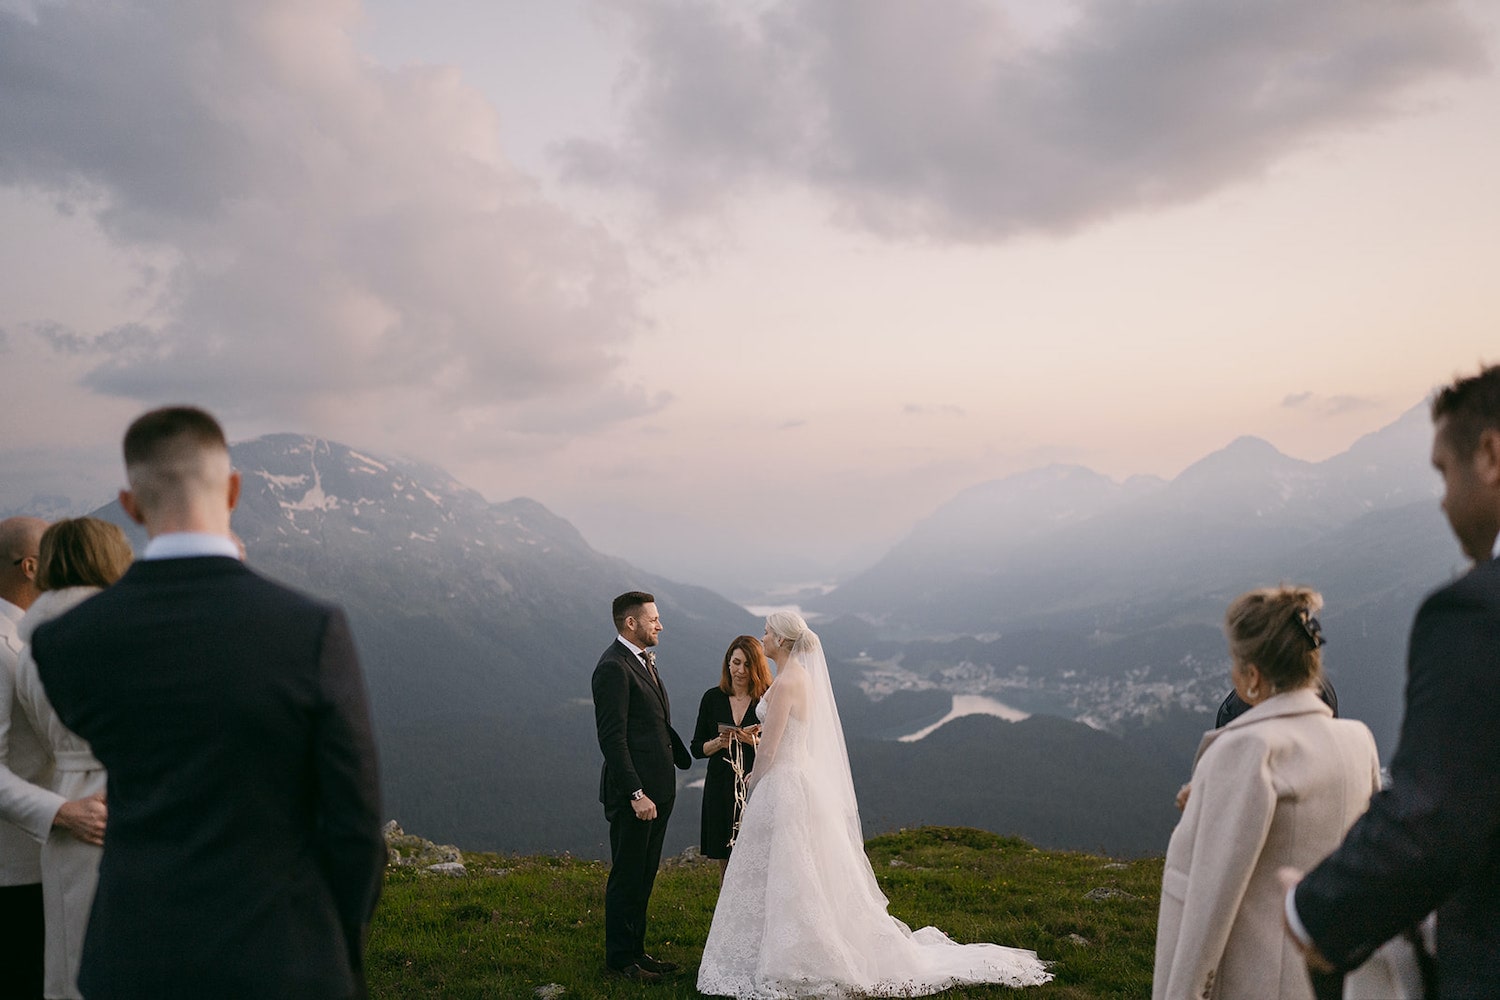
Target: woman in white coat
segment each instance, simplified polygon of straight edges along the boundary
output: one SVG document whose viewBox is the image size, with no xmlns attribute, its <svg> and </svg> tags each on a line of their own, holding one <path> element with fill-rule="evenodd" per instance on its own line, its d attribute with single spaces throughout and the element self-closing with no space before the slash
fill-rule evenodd
<svg viewBox="0 0 1500 1000">
<path fill-rule="evenodd" d="M 1361 722 L 1336 719 L 1320 697 L 1322 634 L 1315 614 L 1323 600 L 1311 589 L 1284 586 L 1248 592 L 1230 604 L 1225 621 L 1234 690 L 1252 708 L 1220 729 L 1208 732 L 1200 743 L 1185 809 L 1168 846 L 1162 883 L 1152 1000 L 1187 998 L 1279 998 L 1313 1000 L 1303 957 L 1283 928 L 1284 891 L 1276 875 L 1282 865 L 1307 870 L 1333 850 L 1379 788 L 1379 764 L 1373 736 Z"/>
<path fill-rule="evenodd" d="M 21 639 L 28 644 L 21 654 L 17 677 L 17 697 L 55 761 L 51 789 L 71 801 L 104 792 L 107 776 L 86 742 L 63 726 L 48 700 L 29 649 L 30 637 L 41 624 L 59 617 L 122 576 L 132 560 L 132 550 L 119 527 L 90 517 L 58 521 L 41 536 L 37 582 L 42 592 L 17 627 Z M 82 997 L 76 986 L 84 937 L 96 887 L 102 848 L 77 840 L 63 828 L 53 828 L 42 849 L 43 902 L 46 932 L 45 963 L 45 997 L 66 1000 Z"/>
</svg>

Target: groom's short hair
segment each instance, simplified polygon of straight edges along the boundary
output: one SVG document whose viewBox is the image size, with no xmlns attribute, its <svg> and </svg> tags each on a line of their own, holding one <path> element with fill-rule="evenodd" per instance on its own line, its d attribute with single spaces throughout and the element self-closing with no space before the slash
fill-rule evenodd
<svg viewBox="0 0 1500 1000">
<path fill-rule="evenodd" d="M 630 591 L 615 598 L 612 605 L 612 613 L 613 621 L 617 630 L 623 631 L 625 620 L 647 603 L 655 603 L 655 597 L 651 594 L 640 591 Z"/>
</svg>

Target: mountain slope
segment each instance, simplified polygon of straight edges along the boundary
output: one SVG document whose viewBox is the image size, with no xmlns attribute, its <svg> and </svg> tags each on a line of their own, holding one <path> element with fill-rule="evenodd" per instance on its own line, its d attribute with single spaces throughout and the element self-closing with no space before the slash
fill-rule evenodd
<svg viewBox="0 0 1500 1000">
<path fill-rule="evenodd" d="M 529 499 L 493 504 L 434 467 L 376 456 L 329 441 L 297 435 L 275 435 L 233 445 L 231 455 L 245 482 L 233 522 L 254 568 L 287 584 L 339 602 L 347 610 L 366 671 L 382 758 L 385 811 L 439 839 L 489 849 L 599 853 L 607 829 L 597 802 L 599 754 L 594 735 L 589 678 L 599 653 L 615 636 L 608 609 L 614 595 L 637 587 L 655 593 L 664 619 L 660 665 L 679 729 L 690 729 L 700 693 L 717 680 L 722 651 L 734 634 L 758 632 L 759 623 L 741 608 L 703 589 L 668 581 L 593 550 L 570 524 Z M 99 514 L 123 524 L 123 512 L 111 504 Z"/>
</svg>

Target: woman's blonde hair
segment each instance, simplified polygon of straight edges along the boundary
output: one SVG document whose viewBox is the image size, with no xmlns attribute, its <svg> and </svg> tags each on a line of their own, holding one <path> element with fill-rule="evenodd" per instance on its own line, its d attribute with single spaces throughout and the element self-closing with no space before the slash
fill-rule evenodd
<svg viewBox="0 0 1500 1000">
<path fill-rule="evenodd" d="M 36 583 L 40 590 L 46 591 L 78 586 L 109 587 L 125 573 L 133 559 L 133 552 L 124 534 L 118 526 L 95 518 L 83 517 L 55 522 L 45 531 L 40 541 Z"/>
<path fill-rule="evenodd" d="M 1324 643 L 1321 626 L 1314 613 L 1323 606 L 1322 596 L 1312 588 L 1282 585 L 1254 590 L 1241 595 L 1230 604 L 1225 617 L 1225 629 L 1231 655 L 1238 664 L 1253 664 L 1276 691 L 1281 691 L 1316 685 L 1322 680 L 1321 647 Z"/>
</svg>

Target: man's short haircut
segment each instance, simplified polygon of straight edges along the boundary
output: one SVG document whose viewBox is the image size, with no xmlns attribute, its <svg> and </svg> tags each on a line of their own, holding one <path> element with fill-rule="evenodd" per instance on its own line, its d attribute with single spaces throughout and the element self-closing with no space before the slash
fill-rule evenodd
<svg viewBox="0 0 1500 1000">
<path fill-rule="evenodd" d="M 123 444 L 126 473 L 137 502 L 145 509 L 158 509 L 162 504 L 175 505 L 203 489 L 212 489 L 230 470 L 228 447 L 222 428 L 210 414 L 196 407 L 172 406 L 151 411 L 137 418 L 127 430 Z"/>
<path fill-rule="evenodd" d="M 612 605 L 612 617 L 617 630 L 623 632 L 625 620 L 646 604 L 655 602 L 655 597 L 651 594 L 640 591 L 630 591 L 615 598 Z"/>
<path fill-rule="evenodd" d="M 137 418 L 129 427 L 123 441 L 124 461 L 127 469 L 135 465 L 152 464 L 168 457 L 184 443 L 194 446 L 196 450 L 227 450 L 227 441 L 221 427 L 214 417 L 200 408 L 189 406 L 171 406 L 150 411 Z"/>
<path fill-rule="evenodd" d="M 1500 430 L 1500 365 L 1492 365 L 1483 369 L 1476 375 L 1458 379 L 1435 394 L 1431 404 L 1431 415 L 1434 423 L 1446 417 L 1446 435 L 1449 444 L 1458 455 L 1466 457 L 1472 455 L 1483 432 L 1490 429 Z"/>
</svg>

